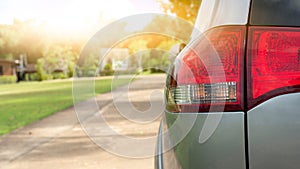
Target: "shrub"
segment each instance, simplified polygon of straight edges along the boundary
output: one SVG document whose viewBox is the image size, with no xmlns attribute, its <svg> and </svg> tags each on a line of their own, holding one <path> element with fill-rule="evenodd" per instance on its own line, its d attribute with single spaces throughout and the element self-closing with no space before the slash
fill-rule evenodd
<svg viewBox="0 0 300 169">
<path fill-rule="evenodd" d="M 150 68 L 150 72 L 153 73 L 165 73 L 165 71 L 159 68 Z"/>
<path fill-rule="evenodd" d="M 105 65 L 104 70 L 103 69 L 100 73 L 100 75 L 105 76 L 110 76 L 114 74 L 114 70 L 112 70 L 112 65 L 109 63 Z"/>
<path fill-rule="evenodd" d="M 0 76 L 0 84 L 7 84 L 16 83 L 17 79 L 17 77 L 15 76 Z"/>
<path fill-rule="evenodd" d="M 69 62 L 68 67 L 68 77 L 73 77 L 74 75 L 74 73 L 75 63 L 71 62 Z"/>
<path fill-rule="evenodd" d="M 53 79 L 64 79 L 68 77 L 62 72 L 54 72 L 53 74 L 52 72 Z"/>
<path fill-rule="evenodd" d="M 28 81 L 38 81 L 39 79 L 37 73 L 29 73 L 31 74 L 26 74 L 25 78 L 27 82 Z"/>
<path fill-rule="evenodd" d="M 48 80 L 49 78 L 47 74 L 43 68 L 44 62 L 44 60 L 40 59 L 39 59 L 36 66 L 37 74 L 37 80 L 39 81 Z"/>
<path fill-rule="evenodd" d="M 81 69 L 80 72 L 79 77 L 95 77 L 96 71 L 96 69 L 94 68 L 87 68 L 85 69 Z"/>
</svg>

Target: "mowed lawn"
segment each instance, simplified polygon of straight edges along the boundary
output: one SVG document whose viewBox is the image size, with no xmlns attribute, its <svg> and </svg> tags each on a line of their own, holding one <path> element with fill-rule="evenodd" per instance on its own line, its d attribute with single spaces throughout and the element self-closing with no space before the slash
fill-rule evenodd
<svg viewBox="0 0 300 169">
<path fill-rule="evenodd" d="M 0 136 L 13 130 L 21 127 L 48 116 L 54 113 L 72 106 L 73 105 L 72 88 L 72 80 L 53 80 L 55 81 L 35 82 L 23 82 L 18 84 L 0 85 Z M 95 82 L 95 90 L 96 94 L 108 92 L 111 90 L 111 85 L 112 79 L 96 79 Z M 113 82 L 113 86 L 115 87 L 129 83 L 131 79 L 123 78 Z"/>
</svg>

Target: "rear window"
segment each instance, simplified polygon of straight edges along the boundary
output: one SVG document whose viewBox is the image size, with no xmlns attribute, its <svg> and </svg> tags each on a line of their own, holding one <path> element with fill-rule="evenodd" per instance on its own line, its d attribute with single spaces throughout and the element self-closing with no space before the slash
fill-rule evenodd
<svg viewBox="0 0 300 169">
<path fill-rule="evenodd" d="M 252 25 L 279 26 L 300 26 L 300 0 L 252 0 L 252 5 L 250 17 L 250 24 Z"/>
</svg>

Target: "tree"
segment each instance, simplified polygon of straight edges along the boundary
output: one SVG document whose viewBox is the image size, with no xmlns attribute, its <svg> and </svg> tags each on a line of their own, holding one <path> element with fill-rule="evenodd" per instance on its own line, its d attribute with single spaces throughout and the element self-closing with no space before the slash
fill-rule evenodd
<svg viewBox="0 0 300 169">
<path fill-rule="evenodd" d="M 11 25 L 11 29 L 16 31 L 18 37 L 16 38 L 18 42 L 14 48 L 14 49 L 17 53 L 14 56 L 18 58 L 20 54 L 26 54 L 27 58 L 28 63 L 36 63 L 38 59 L 42 57 L 42 50 L 45 46 L 45 36 L 42 30 L 44 30 L 43 25 L 39 24 L 41 25 L 36 24 L 34 20 L 21 21 L 16 19 L 15 18 L 13 25 Z"/>
<path fill-rule="evenodd" d="M 147 40 L 136 38 L 131 40 L 128 46 L 130 55 L 136 57 L 131 57 L 131 62 L 134 64 L 136 64 L 136 67 L 141 70 L 146 67 L 145 63 L 149 56 L 149 53 L 147 45 L 148 44 Z M 135 62 L 137 63 L 134 63 Z"/>
<path fill-rule="evenodd" d="M 151 38 L 150 37 L 149 42 L 148 46 L 153 48 L 157 46 L 163 41 L 167 40 L 171 38 L 178 40 L 182 42 L 186 42 L 190 39 L 190 35 L 192 32 L 193 28 L 193 24 L 182 19 L 178 19 L 178 18 L 166 15 L 159 15 L 155 17 L 154 17 L 150 23 L 146 26 L 144 27 L 144 31 L 147 32 L 160 32 L 160 33 L 159 37 L 157 34 L 155 38 Z"/>
<path fill-rule="evenodd" d="M 19 35 L 17 31 L 13 29 L 12 30 L 12 26 L 5 25 L 1 25 L 0 28 L 0 58 L 9 59 L 13 60 L 14 59 L 13 56 L 18 56 L 19 54 L 19 53 L 16 49 L 19 43 Z"/>
<path fill-rule="evenodd" d="M 172 13 L 176 15 L 176 16 L 192 22 L 193 23 L 194 23 L 201 3 L 201 0 L 170 0 L 167 2 L 163 0 L 158 0 L 160 3 L 162 8 L 164 9 L 165 13 Z"/>
<path fill-rule="evenodd" d="M 138 34 L 135 36 L 130 37 L 124 40 L 115 47 L 120 48 L 129 48 L 131 66 L 137 68 L 140 72 L 142 69 L 155 68 L 164 70 L 168 67 L 170 54 L 169 52 L 170 48 L 176 44 L 183 43 L 187 43 L 190 38 L 190 35 L 193 29 L 193 25 L 189 22 L 184 21 L 186 20 L 176 18 L 176 17 L 165 15 L 158 15 L 153 17 L 151 22 L 143 28 L 144 34 Z"/>
<path fill-rule="evenodd" d="M 55 45 L 51 45 L 44 49 L 42 58 L 38 59 L 36 69 L 37 69 L 38 79 L 41 80 L 51 79 L 52 74 L 57 70 L 63 71 L 62 75 L 65 77 L 69 76 L 69 77 L 73 76 L 73 73 L 74 63 L 77 57 L 77 53 L 73 52 L 71 47 L 69 46 Z"/>
</svg>

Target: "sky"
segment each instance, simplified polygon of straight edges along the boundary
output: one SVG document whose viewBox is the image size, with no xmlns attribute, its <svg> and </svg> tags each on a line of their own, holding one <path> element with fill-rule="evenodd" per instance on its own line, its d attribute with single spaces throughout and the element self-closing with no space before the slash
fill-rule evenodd
<svg viewBox="0 0 300 169">
<path fill-rule="evenodd" d="M 162 9 L 160 8 L 160 4 L 155 0 L 0 0 L 0 24 L 12 24 L 14 18 L 21 20 L 29 20 L 33 19 L 38 23 L 46 23 L 49 27 L 53 29 L 66 30 L 71 31 L 69 30 L 77 31 L 82 29 L 88 25 L 98 24 L 102 22 L 110 21 L 122 18 L 123 17 L 132 15 L 136 14 L 153 12 L 156 13 L 162 13 Z"/>
</svg>

